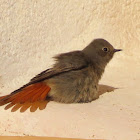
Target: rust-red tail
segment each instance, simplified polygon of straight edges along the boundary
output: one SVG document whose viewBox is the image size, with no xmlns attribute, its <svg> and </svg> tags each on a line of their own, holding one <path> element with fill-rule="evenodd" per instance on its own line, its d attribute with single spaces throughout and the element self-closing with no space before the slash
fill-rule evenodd
<svg viewBox="0 0 140 140">
<path fill-rule="evenodd" d="M 0 105 L 3 105 L 9 103 L 15 104 L 19 103 L 22 104 L 28 102 L 32 103 L 38 101 L 42 101 L 46 99 L 47 95 L 49 92 L 51 88 L 44 83 L 45 82 L 39 82 L 41 83 L 36 83 L 28 86 L 24 88 L 13 94 L 11 94 L 4 96 L 0 97 Z"/>
</svg>

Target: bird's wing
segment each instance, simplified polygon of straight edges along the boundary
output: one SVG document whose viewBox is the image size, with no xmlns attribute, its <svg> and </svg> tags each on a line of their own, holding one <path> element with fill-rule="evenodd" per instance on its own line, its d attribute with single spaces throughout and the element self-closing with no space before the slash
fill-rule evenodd
<svg viewBox="0 0 140 140">
<path fill-rule="evenodd" d="M 18 89 L 14 91 L 10 94 L 2 97 L 0 97 L 0 105 L 3 105 L 9 103 L 15 104 L 18 103 L 35 102 L 37 101 L 46 100 L 46 98 L 48 94 L 51 89 L 51 87 L 50 87 L 44 82 L 43 81 L 59 74 L 70 71 L 83 69 L 84 68 L 88 66 L 88 62 L 83 53 L 79 51 L 74 51 L 76 52 L 73 52 L 62 54 L 59 55 L 54 57 L 56 60 L 56 62 L 53 68 L 45 70 L 30 80 L 30 82 Z"/>
<path fill-rule="evenodd" d="M 36 83 L 52 77 L 62 73 L 70 71 L 77 70 L 84 68 L 88 66 L 88 62 L 84 54 L 80 51 L 73 51 L 75 52 L 66 53 L 58 55 L 54 57 L 56 60 L 56 62 L 54 66 L 52 67 L 54 68 L 48 69 L 42 72 L 30 80 L 29 84 Z"/>
</svg>

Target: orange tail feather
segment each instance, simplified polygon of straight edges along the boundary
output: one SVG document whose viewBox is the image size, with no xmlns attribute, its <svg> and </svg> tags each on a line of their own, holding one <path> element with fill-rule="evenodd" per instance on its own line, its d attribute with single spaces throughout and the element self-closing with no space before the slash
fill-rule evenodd
<svg viewBox="0 0 140 140">
<path fill-rule="evenodd" d="M 31 103 L 38 101 L 42 101 L 46 99 L 47 95 L 51 89 L 51 88 L 44 83 L 42 82 L 38 83 L 36 83 L 28 86 L 24 88 L 20 91 L 14 94 L 12 94 L 0 97 L 0 105 L 3 105 L 9 103 L 15 104 L 20 103 L 33 102 Z"/>
</svg>

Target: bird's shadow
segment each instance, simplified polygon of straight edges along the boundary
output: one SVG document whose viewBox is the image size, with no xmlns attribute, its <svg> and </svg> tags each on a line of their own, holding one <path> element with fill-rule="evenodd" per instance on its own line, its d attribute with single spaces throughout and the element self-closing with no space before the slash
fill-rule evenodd
<svg viewBox="0 0 140 140">
<path fill-rule="evenodd" d="M 98 86 L 98 91 L 99 95 L 101 95 L 107 92 L 111 92 L 117 89 L 119 89 L 111 86 L 100 84 Z"/>
<path fill-rule="evenodd" d="M 36 109 L 43 110 L 46 108 L 47 104 L 49 101 L 36 101 L 38 102 L 31 103 L 27 102 L 29 103 L 19 104 L 21 103 L 15 104 L 9 103 L 11 104 L 6 105 L 4 109 L 6 110 L 11 109 L 11 112 L 15 112 L 20 109 L 21 114 L 22 113 L 26 111 L 28 109 L 30 109 L 30 112 L 34 112 L 38 110 Z"/>
<path fill-rule="evenodd" d="M 32 103 L 17 104 L 13 104 L 11 103 L 5 106 L 5 110 L 10 109 L 11 109 L 11 112 L 14 112 L 20 109 L 21 114 L 22 113 L 26 111 L 28 109 L 30 109 L 30 112 L 34 112 L 38 109 L 40 110 L 44 110 L 46 108 L 47 104 L 49 101 L 43 101 L 39 102 L 40 101 Z M 101 95 L 107 92 L 111 92 L 115 90 L 116 89 L 118 89 L 111 86 L 99 84 L 98 87 L 98 91 L 100 96 Z"/>
</svg>

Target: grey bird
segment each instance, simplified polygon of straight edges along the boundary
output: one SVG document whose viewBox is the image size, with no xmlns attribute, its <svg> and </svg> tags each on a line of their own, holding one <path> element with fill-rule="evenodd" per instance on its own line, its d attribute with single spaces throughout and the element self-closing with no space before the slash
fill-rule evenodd
<svg viewBox="0 0 140 140">
<path fill-rule="evenodd" d="M 56 61 L 56 62 L 53 67 L 42 72 L 30 80 L 31 81 L 22 87 L 14 91 L 10 94 L 5 96 L 0 97 L 0 105 L 3 105 L 9 103 L 15 104 L 19 103 L 22 104 L 28 102 L 32 103 L 37 101 L 52 100 L 57 102 L 66 103 L 85 103 L 90 102 L 98 98 L 99 98 L 98 87 L 99 80 L 100 80 L 103 73 L 107 64 L 112 58 L 115 52 L 121 51 L 121 49 L 114 49 L 112 45 L 107 41 L 103 39 L 95 39 L 86 47 L 82 50 L 80 51 L 76 51 L 60 54 L 54 57 Z"/>
</svg>

